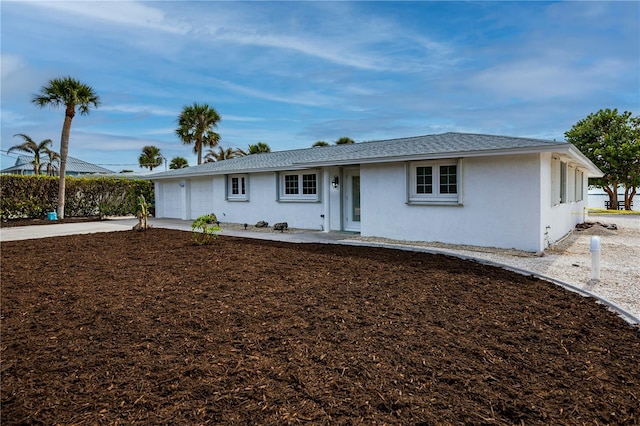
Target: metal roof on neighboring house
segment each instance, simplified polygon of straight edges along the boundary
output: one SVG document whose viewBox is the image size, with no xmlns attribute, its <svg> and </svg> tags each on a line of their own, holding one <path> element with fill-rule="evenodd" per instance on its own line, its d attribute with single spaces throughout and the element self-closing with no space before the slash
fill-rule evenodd
<svg viewBox="0 0 640 426">
<path fill-rule="evenodd" d="M 90 163 L 71 157 L 67 157 L 67 164 L 66 173 L 69 174 L 73 173 L 82 174 L 106 174 L 113 173 L 115 172 L 100 166 Z M 28 172 L 33 170 L 33 166 L 34 156 L 18 156 L 18 157 L 14 166 L 0 170 L 0 173 L 6 174 L 7 173 L 15 173 L 24 171 Z M 41 165 L 42 163 L 41 171 L 46 171 L 48 162 L 41 158 Z M 59 168 L 59 163 L 55 162 L 56 168 Z"/>
<path fill-rule="evenodd" d="M 485 155 L 504 155 L 518 153 L 558 151 L 565 151 L 589 168 L 592 174 L 597 175 L 600 171 L 570 143 L 527 138 L 478 134 L 450 133 L 365 142 L 352 144 L 336 145 L 257 154 L 215 162 L 206 163 L 196 166 L 154 174 L 151 180 L 219 174 L 299 169 L 312 167 L 430 159 L 441 158 L 465 157 Z"/>
</svg>

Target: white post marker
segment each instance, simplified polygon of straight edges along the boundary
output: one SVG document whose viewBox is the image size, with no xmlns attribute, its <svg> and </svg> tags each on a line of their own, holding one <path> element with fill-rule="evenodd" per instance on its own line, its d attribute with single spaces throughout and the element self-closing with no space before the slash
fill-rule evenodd
<svg viewBox="0 0 640 426">
<path fill-rule="evenodd" d="M 590 241 L 591 263 L 591 280 L 600 280 L 600 260 L 601 250 L 600 237 L 596 236 L 592 236 Z"/>
</svg>

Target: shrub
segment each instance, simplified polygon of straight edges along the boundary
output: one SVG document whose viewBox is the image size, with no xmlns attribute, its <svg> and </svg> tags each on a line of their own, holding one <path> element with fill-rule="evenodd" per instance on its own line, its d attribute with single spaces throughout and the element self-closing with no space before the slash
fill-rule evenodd
<svg viewBox="0 0 640 426">
<path fill-rule="evenodd" d="M 146 201 L 143 195 L 138 196 L 137 214 L 136 212 L 139 222 L 134 226 L 133 230 L 142 231 L 149 229 L 148 221 L 149 213 L 149 205 Z"/>
<path fill-rule="evenodd" d="M 140 179 L 135 180 L 104 177 L 66 177 L 66 188 L 65 217 L 70 217 L 120 215 L 128 215 L 135 214 L 137 209 L 137 197 L 142 195 L 149 200 L 154 200 L 153 182 Z M 38 175 L 0 175 L 0 219 L 4 220 L 22 218 L 42 218 L 49 212 L 56 210 L 57 202 L 58 177 L 54 177 Z M 154 206 L 149 206 L 152 211 Z"/>
<path fill-rule="evenodd" d="M 217 238 L 217 233 L 222 231 L 218 224 L 216 215 L 212 213 L 213 214 L 200 215 L 192 224 L 193 240 L 195 244 L 200 245 L 209 244 Z"/>
</svg>

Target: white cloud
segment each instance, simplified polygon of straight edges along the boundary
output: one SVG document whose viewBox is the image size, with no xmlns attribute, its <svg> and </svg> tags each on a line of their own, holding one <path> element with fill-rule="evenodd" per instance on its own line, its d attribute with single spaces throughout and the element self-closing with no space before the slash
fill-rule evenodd
<svg viewBox="0 0 640 426">
<path fill-rule="evenodd" d="M 627 66 L 619 60 L 603 60 L 594 64 L 562 63 L 551 61 L 546 58 L 531 58 L 497 65 L 480 72 L 471 78 L 469 82 L 471 86 L 504 97 L 534 100 L 582 96 L 586 93 L 592 93 L 597 92 L 609 86 L 612 79 L 616 79 L 628 70 Z"/>
<path fill-rule="evenodd" d="M 144 2 L 114 1 L 88 1 L 30 1 L 24 3 L 42 8 L 55 10 L 69 16 L 80 16 L 86 19 L 93 19 L 113 24 L 157 30 L 170 33 L 183 34 L 189 29 L 184 26 L 169 22 L 164 12 L 157 8 L 149 6 L 150 3 Z"/>
<path fill-rule="evenodd" d="M 3 64 L 0 68 L 1 78 L 3 80 L 14 74 L 19 72 L 24 69 L 26 65 L 22 57 L 18 55 L 12 54 L 2 54 L 0 57 L 0 62 Z"/>
<path fill-rule="evenodd" d="M 226 121 L 243 122 L 260 122 L 265 120 L 264 118 L 260 117 L 241 116 L 231 115 L 226 115 L 222 118 Z"/>
<path fill-rule="evenodd" d="M 172 109 L 167 109 L 159 107 L 148 105 L 115 104 L 117 105 L 109 104 L 111 105 L 103 105 L 100 107 L 100 111 L 121 113 L 130 114 L 149 114 L 161 116 L 176 116 L 176 111 Z"/>
<path fill-rule="evenodd" d="M 290 104 L 321 107 L 335 104 L 338 99 L 318 93 L 314 91 L 307 91 L 303 93 L 299 92 L 283 95 L 276 95 L 272 93 L 261 90 L 248 87 L 234 83 L 230 81 L 224 81 L 216 79 L 212 79 L 219 86 L 231 91 L 252 97 L 266 100 Z"/>
<path fill-rule="evenodd" d="M 0 115 L 3 128 L 4 127 L 17 127 L 22 125 L 35 124 L 35 122 L 31 121 L 21 114 L 7 109 L 2 109 Z"/>
</svg>

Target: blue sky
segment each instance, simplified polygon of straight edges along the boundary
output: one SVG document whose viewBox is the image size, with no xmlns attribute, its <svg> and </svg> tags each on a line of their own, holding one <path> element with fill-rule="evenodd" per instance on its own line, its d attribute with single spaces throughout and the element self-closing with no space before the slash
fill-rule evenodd
<svg viewBox="0 0 640 426">
<path fill-rule="evenodd" d="M 223 117 L 218 127 L 222 146 L 244 148 L 260 140 L 276 151 L 308 147 L 318 140 L 332 142 L 343 136 L 361 141 L 458 131 L 564 140 L 563 133 L 581 118 L 604 107 L 640 113 L 640 2 L 303 2 L 125 1 L 17 2 L 1 0 L 1 128 L 2 168 L 12 165 L 16 159 L 3 151 L 22 141 L 12 135 L 24 132 L 37 141 L 51 138 L 58 151 L 64 110 L 37 109 L 30 100 L 49 79 L 68 75 L 94 87 L 103 104 L 86 116 L 77 115 L 72 124 L 70 155 L 118 171 L 125 169 L 141 171 L 136 162 L 143 145 L 157 145 L 168 159 L 182 155 L 194 166 L 196 155 L 175 136 L 177 118 L 185 104 L 208 103 Z"/>
</svg>

